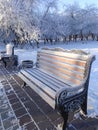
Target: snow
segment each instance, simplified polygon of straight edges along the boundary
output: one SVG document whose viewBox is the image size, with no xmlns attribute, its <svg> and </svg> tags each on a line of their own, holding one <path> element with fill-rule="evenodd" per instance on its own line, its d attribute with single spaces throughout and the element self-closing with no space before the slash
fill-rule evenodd
<svg viewBox="0 0 98 130">
<path fill-rule="evenodd" d="M 98 98 L 97 100 L 98 96 L 98 82 L 97 84 L 98 78 L 98 42 L 96 41 L 86 41 L 82 42 L 71 42 L 67 44 L 65 43 L 58 43 L 54 45 L 46 44 L 48 45 L 44 47 L 46 47 L 52 48 L 59 47 L 66 49 L 81 49 L 91 53 L 92 55 L 93 53 L 96 57 L 96 60 L 93 62 L 92 67 L 91 73 L 90 76 L 89 88 L 88 93 L 88 116 L 93 117 L 97 116 L 96 115 L 98 116 Z M 33 60 L 35 64 L 36 60 L 37 52 L 38 49 L 32 49 L 33 48 L 29 49 L 31 48 L 27 49 L 21 49 L 15 48 L 15 54 L 18 55 L 19 59 L 19 63 L 20 65 L 22 61 L 25 60 Z M 43 46 L 44 48 L 43 44 L 42 43 L 41 46 L 39 49 L 41 49 Z M 0 47 L 0 51 L 5 48 Z"/>
</svg>

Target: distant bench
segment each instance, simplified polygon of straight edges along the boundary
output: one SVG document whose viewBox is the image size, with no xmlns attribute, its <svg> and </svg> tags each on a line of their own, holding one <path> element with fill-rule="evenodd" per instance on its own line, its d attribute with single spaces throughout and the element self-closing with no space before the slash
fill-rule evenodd
<svg viewBox="0 0 98 130">
<path fill-rule="evenodd" d="M 36 67 L 34 68 L 23 69 L 19 72 L 19 76 L 23 79 L 24 83 L 24 85 L 28 85 L 39 95 L 54 109 L 56 108 L 62 116 L 64 120 L 63 130 L 65 129 L 67 125 L 68 115 L 69 112 L 74 112 L 81 109 L 85 115 L 86 113 L 87 115 L 87 95 L 88 91 L 89 79 L 91 67 L 92 62 L 95 60 L 95 56 L 87 53 L 81 50 L 66 50 L 59 48 L 52 49 L 44 48 L 46 49 L 41 49 L 37 54 L 37 60 Z"/>
</svg>

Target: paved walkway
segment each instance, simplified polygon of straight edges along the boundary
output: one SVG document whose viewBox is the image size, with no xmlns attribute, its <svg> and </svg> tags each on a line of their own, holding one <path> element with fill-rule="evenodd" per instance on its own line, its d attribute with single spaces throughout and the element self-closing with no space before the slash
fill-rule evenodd
<svg viewBox="0 0 98 130">
<path fill-rule="evenodd" d="M 59 125 L 62 121 L 62 119 L 58 113 L 54 110 L 37 95 L 29 86 L 23 87 L 21 87 L 23 83 L 23 81 L 17 76 L 17 72 L 15 71 L 9 70 L 9 71 L 4 68 L 5 67 L 0 66 L 0 130 L 59 130 L 58 127 L 58 123 Z M 88 118 L 87 120 L 83 120 L 77 119 L 72 120 L 69 126 L 68 130 L 98 130 L 98 119 L 92 118 Z"/>
</svg>

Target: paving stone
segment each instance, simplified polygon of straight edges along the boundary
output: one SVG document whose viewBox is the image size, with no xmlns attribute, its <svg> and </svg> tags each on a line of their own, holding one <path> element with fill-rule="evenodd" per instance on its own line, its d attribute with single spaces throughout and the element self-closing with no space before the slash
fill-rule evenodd
<svg viewBox="0 0 98 130">
<path fill-rule="evenodd" d="M 10 85 L 4 85 L 5 92 L 6 91 L 7 91 L 11 89 Z"/>
<path fill-rule="evenodd" d="M 0 108 L 0 113 L 10 110 L 11 110 L 10 105 L 8 104 L 4 104 L 6 105 L 2 105 Z"/>
<path fill-rule="evenodd" d="M 1 116 L 0 118 L 0 127 L 1 125 Z"/>
<path fill-rule="evenodd" d="M 39 125 L 40 130 L 57 130 L 54 126 L 53 124 L 48 121 L 41 121 L 43 122 L 39 122 L 38 127 Z"/>
<path fill-rule="evenodd" d="M 17 119 L 16 121 L 15 117 L 10 117 L 12 118 L 9 118 L 3 121 L 4 128 L 7 129 L 11 127 L 16 124 L 17 124 Z"/>
<path fill-rule="evenodd" d="M 23 105 L 19 102 L 14 103 L 16 104 L 12 104 L 12 107 L 14 111 L 23 107 Z"/>
<path fill-rule="evenodd" d="M 49 118 L 56 124 L 57 124 L 57 122 L 61 123 L 62 119 L 60 120 L 56 120 L 61 116 L 59 115 L 58 115 L 56 110 L 52 110 L 54 109 L 50 107 L 41 97 L 37 94 L 29 87 L 27 88 L 26 89 L 26 93 L 27 91 L 29 95 L 31 98 L 31 95 L 33 99 L 34 99 L 37 104 Z M 32 95 L 33 95 L 33 96 L 32 96 Z"/>
<path fill-rule="evenodd" d="M 72 124 L 77 128 L 75 129 L 78 129 L 81 130 L 79 129 L 84 130 L 89 130 L 90 129 L 95 130 L 97 129 L 94 129 L 98 127 L 98 119 L 90 118 L 86 119 L 88 120 L 79 120 L 79 119 L 74 121 Z"/>
<path fill-rule="evenodd" d="M 7 99 L 5 95 L 1 94 L 1 90 L 0 93 L 0 102 L 1 102 L 3 102 L 3 98 L 4 100 Z M 0 103 L 0 105 L 1 106 L 3 104 Z"/>
<path fill-rule="evenodd" d="M 29 96 L 24 96 L 26 97 L 21 97 L 20 99 L 23 103 L 26 102 L 30 101 L 31 100 L 27 97 Z"/>
<path fill-rule="evenodd" d="M 16 83 L 11 84 L 13 83 L 9 84 L 14 88 L 12 89 L 15 89 L 17 85 Z"/>
<path fill-rule="evenodd" d="M 17 98 L 16 94 L 12 94 L 7 96 L 9 100 L 14 99 L 12 98 Z"/>
<path fill-rule="evenodd" d="M 13 130 L 13 127 L 12 126 L 6 129 L 7 130 Z"/>
<path fill-rule="evenodd" d="M 2 84 L 7 83 L 7 81 L 5 79 L 1 81 Z M 1 73 L 0 72 L 0 74 L 1 74 Z"/>
<path fill-rule="evenodd" d="M 13 79 L 10 81 L 9 82 L 13 87 L 13 85 L 17 85 L 17 84 Z"/>
<path fill-rule="evenodd" d="M 45 103 L 44 99 L 43 101 L 42 98 L 35 92 L 29 87 L 25 86 L 24 89 L 33 100 L 33 97 L 35 101 L 40 101 L 41 99 L 43 103 L 44 102 Z"/>
<path fill-rule="evenodd" d="M 0 130 L 4 130 L 3 127 L 0 127 Z"/>
<path fill-rule="evenodd" d="M 4 81 L 1 81 L 1 82 L 3 86 L 8 85 L 8 83 L 5 79 Z"/>
<path fill-rule="evenodd" d="M 24 91 L 23 90 L 19 92 L 18 91 L 17 96 L 20 98 L 28 96 L 24 93 Z"/>
<path fill-rule="evenodd" d="M 2 127 L 1 120 L 0 118 L 0 127 Z"/>
<path fill-rule="evenodd" d="M 10 111 L 8 111 L 1 113 L 1 117 L 3 121 L 4 120 L 10 117 L 10 116 L 14 116 L 14 113 L 13 112 L 9 110 Z"/>
<path fill-rule="evenodd" d="M 18 130 L 20 128 L 18 127 L 20 126 L 16 125 L 14 126 L 13 126 L 12 130 Z"/>
<path fill-rule="evenodd" d="M 59 117 L 59 116 L 55 111 L 51 111 L 51 112 L 46 115 L 51 119 L 52 122 L 55 122 Z"/>
<path fill-rule="evenodd" d="M 14 90 L 11 88 L 7 88 L 9 89 L 5 89 L 6 94 L 10 95 L 11 94 L 11 90 L 12 91 Z"/>
<path fill-rule="evenodd" d="M 15 89 L 14 87 L 14 91 L 17 93 L 22 91 L 22 89 L 21 88 L 17 88 Z"/>
<path fill-rule="evenodd" d="M 2 99 L 2 98 L 5 94 L 5 92 L 3 88 L 1 88 L 0 91 L 0 99 Z"/>
<path fill-rule="evenodd" d="M 28 130 L 38 130 L 38 129 L 34 122 L 32 122 L 28 123 L 26 126 L 25 124 L 25 129 Z"/>
<path fill-rule="evenodd" d="M 11 98 L 13 99 L 9 100 L 11 104 L 16 104 L 14 103 L 20 102 L 18 98 L 17 97 L 15 98 Z"/>
<path fill-rule="evenodd" d="M 15 84 L 12 84 L 12 87 L 15 89 L 13 90 L 17 89 L 20 89 L 21 88 L 17 83 L 13 83 Z"/>
<path fill-rule="evenodd" d="M 34 109 L 30 110 L 29 111 L 29 112 L 34 120 L 37 122 L 43 121 L 47 120 L 47 117 L 38 109 L 34 110 Z"/>
<path fill-rule="evenodd" d="M 9 83 L 16 83 L 11 76 L 10 78 L 8 78 Z"/>
<path fill-rule="evenodd" d="M 8 103 L 8 102 L 7 98 L 3 95 L 1 99 L 0 97 L 0 106 L 1 106 Z"/>
<path fill-rule="evenodd" d="M 98 130 L 95 126 L 91 126 L 93 127 L 87 127 L 81 128 L 78 130 Z"/>
<path fill-rule="evenodd" d="M 6 94 L 9 95 L 14 94 L 14 90 L 11 89 L 10 91 L 6 91 Z"/>
<path fill-rule="evenodd" d="M 30 122 L 31 122 L 31 117 L 27 114 L 23 116 L 17 119 L 19 119 L 19 122 L 21 126 L 26 124 Z"/>
<path fill-rule="evenodd" d="M 67 130 L 78 130 L 76 128 L 71 126 L 72 127 L 68 127 Z"/>
<path fill-rule="evenodd" d="M 18 77 L 15 73 L 13 76 L 15 79 L 20 85 L 20 86 L 24 83 L 22 79 L 19 78 L 21 77 Z"/>
<path fill-rule="evenodd" d="M 28 112 L 24 109 L 26 108 L 21 108 L 19 109 L 14 111 L 16 115 L 16 117 L 19 117 L 24 115 Z"/>
<path fill-rule="evenodd" d="M 28 111 L 31 115 L 33 119 L 37 122 L 47 120 L 46 116 L 42 113 L 38 107 L 31 101 L 24 103 L 25 107 L 29 110 Z"/>
<path fill-rule="evenodd" d="M 93 120 L 95 119 L 91 118 L 89 118 L 88 121 L 88 125 L 90 126 L 97 125 L 98 127 L 98 119 Z"/>
<path fill-rule="evenodd" d="M 53 122 L 54 125 L 57 126 L 63 123 L 63 118 L 61 116 L 54 121 Z"/>
</svg>

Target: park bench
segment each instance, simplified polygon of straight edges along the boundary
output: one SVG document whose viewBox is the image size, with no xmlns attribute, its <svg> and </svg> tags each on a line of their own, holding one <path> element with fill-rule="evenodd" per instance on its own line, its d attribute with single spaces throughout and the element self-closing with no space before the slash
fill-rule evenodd
<svg viewBox="0 0 98 130">
<path fill-rule="evenodd" d="M 37 54 L 37 58 L 36 67 L 23 69 L 21 70 L 20 71 L 18 75 L 23 79 L 24 83 L 24 85 L 28 85 L 50 105 L 53 109 L 57 109 L 63 118 L 64 120 L 63 128 L 61 129 L 65 130 L 66 126 L 67 126 L 68 116 L 69 112 L 76 112 L 76 111 L 81 109 L 85 115 L 86 113 L 87 115 L 87 98 L 89 81 L 90 75 L 91 65 L 94 60 L 95 60 L 95 56 L 85 52 L 81 50 L 65 50 L 61 48 L 57 48 L 53 49 L 44 48 L 44 49 L 39 50 Z"/>
</svg>

